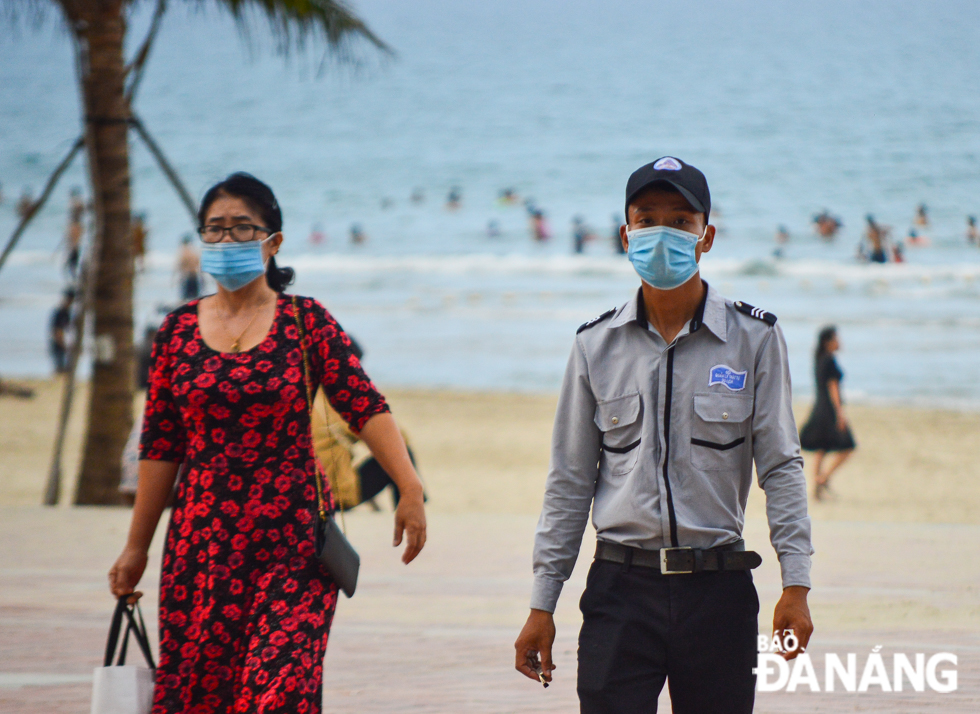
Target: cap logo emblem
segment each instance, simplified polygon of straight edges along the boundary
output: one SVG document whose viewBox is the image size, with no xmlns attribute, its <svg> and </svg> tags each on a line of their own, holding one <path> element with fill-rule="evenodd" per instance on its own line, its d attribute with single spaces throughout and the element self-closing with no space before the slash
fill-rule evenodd
<svg viewBox="0 0 980 714">
<path fill-rule="evenodd" d="M 676 159 L 672 157 L 665 157 L 660 159 L 653 165 L 653 169 L 655 170 L 678 171 L 682 169 L 681 163 Z"/>
</svg>

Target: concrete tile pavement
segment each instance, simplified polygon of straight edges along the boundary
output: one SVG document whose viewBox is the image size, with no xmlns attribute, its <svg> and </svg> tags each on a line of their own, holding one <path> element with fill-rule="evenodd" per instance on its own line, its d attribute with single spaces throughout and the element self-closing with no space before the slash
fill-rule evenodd
<svg viewBox="0 0 980 714">
<path fill-rule="evenodd" d="M 391 542 L 391 514 L 355 513 L 348 516 L 349 535 L 363 556 L 362 580 L 355 598 L 340 603 L 326 660 L 324 684 L 324 712 L 425 712 L 456 713 L 569 712 L 578 710 L 574 688 L 576 639 L 579 620 L 577 606 L 589 557 L 582 558 L 557 610 L 556 682 L 548 691 L 514 672 L 512 643 L 525 618 L 530 584 L 530 548 L 534 516 L 431 514 L 428 546 L 415 564 L 403 567 Z M 756 712 L 975 712 L 980 710 L 980 563 L 975 556 L 980 527 L 822 522 L 815 524 L 816 558 L 811 606 L 817 629 L 810 651 L 823 683 L 822 654 L 854 652 L 862 664 L 874 645 L 883 645 L 882 654 L 948 651 L 958 654 L 959 689 L 952 693 L 759 693 Z M 0 508 L 0 712 L 87 712 L 90 693 L 87 678 L 101 659 L 112 602 L 105 585 L 105 573 L 123 542 L 130 512 L 120 509 Z M 748 542 L 766 561 L 754 574 L 760 594 L 763 632 L 779 593 L 778 568 L 762 521 L 750 521 L 745 529 Z M 154 628 L 161 536 L 159 532 L 144 583 L 144 611 Z M 582 552 L 590 554 L 593 536 L 587 535 Z M 666 692 L 661 711 L 670 711 Z"/>
</svg>

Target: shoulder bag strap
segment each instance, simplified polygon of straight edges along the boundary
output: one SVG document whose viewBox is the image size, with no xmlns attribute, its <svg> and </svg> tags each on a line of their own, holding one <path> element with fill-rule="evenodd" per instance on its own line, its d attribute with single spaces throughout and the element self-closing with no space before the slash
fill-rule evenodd
<svg viewBox="0 0 980 714">
<path fill-rule="evenodd" d="M 308 402 L 311 448 L 313 448 L 312 420 L 314 405 L 314 390 L 311 384 L 309 360 L 305 342 L 305 332 L 303 328 L 297 298 L 294 294 L 292 301 L 294 316 L 298 331 L 303 361 L 304 373 L 304 381 Z M 318 503 L 318 511 L 321 518 L 324 522 L 327 518 L 325 500 L 323 494 L 323 477 L 314 451 L 315 473 Z M 337 502 L 340 507 L 341 519 L 344 533 L 346 536 L 346 528 L 342 501 L 339 498 Z"/>
</svg>

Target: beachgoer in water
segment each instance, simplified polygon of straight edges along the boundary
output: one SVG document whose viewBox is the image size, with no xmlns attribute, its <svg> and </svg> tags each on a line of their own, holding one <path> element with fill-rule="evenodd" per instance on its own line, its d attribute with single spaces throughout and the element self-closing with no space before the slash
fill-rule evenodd
<svg viewBox="0 0 980 714">
<path fill-rule="evenodd" d="M 361 245 L 367 241 L 367 237 L 359 223 L 355 223 L 350 228 L 350 240 L 353 245 Z"/>
<path fill-rule="evenodd" d="M 516 191 L 512 188 L 505 188 L 500 193 L 498 199 L 498 204 L 502 206 L 509 206 L 516 205 L 519 201 Z"/>
<path fill-rule="evenodd" d="M 547 241 L 551 235 L 550 227 L 543 211 L 539 209 L 535 209 L 531 217 L 531 230 L 533 239 L 537 242 L 541 243 Z"/>
<path fill-rule="evenodd" d="M 315 223 L 312 228 L 308 240 L 312 247 L 319 247 L 324 244 L 326 240 L 326 236 L 320 223 Z"/>
<path fill-rule="evenodd" d="M 581 216 L 575 216 L 572 221 L 573 247 L 574 253 L 579 254 L 583 253 L 585 244 L 593 240 L 595 237 L 594 233 Z"/>
<path fill-rule="evenodd" d="M 499 224 L 497 220 L 492 219 L 488 221 L 486 230 L 486 234 L 488 238 L 498 238 L 501 234 L 501 230 Z"/>
<path fill-rule="evenodd" d="M 35 204 L 35 200 L 33 197 L 33 190 L 29 187 L 25 187 L 17 204 L 17 214 L 20 219 L 23 220 L 29 215 L 34 208 Z"/>
<path fill-rule="evenodd" d="M 380 205 L 381 210 L 388 210 L 394 206 L 394 199 L 390 197 L 386 196 L 381 198 Z"/>
<path fill-rule="evenodd" d="M 917 206 L 916 214 L 913 221 L 915 226 L 924 227 L 928 227 L 930 224 L 926 205 L 924 203 Z"/>
<path fill-rule="evenodd" d="M 866 216 L 867 226 L 865 237 L 868 245 L 867 260 L 874 263 L 886 263 L 888 259 L 886 248 L 888 228 L 877 224 L 873 216 L 869 214 Z"/>
<path fill-rule="evenodd" d="M 909 233 L 905 242 L 910 246 L 915 247 L 925 247 L 930 245 L 931 243 L 930 239 L 926 236 L 921 234 L 913 228 L 909 230 Z"/>
<path fill-rule="evenodd" d="M 612 242 L 615 254 L 626 255 L 626 249 L 623 245 L 621 237 L 620 228 L 623 224 L 622 220 L 618 214 L 612 214 L 612 229 L 610 234 L 610 238 Z"/>
<path fill-rule="evenodd" d="M 815 452 L 814 473 L 816 500 L 822 500 L 828 490 L 831 477 L 836 471 L 852 454 L 856 446 L 844 411 L 840 385 L 844 375 L 833 356 L 840 348 L 836 327 L 828 325 L 819 332 L 815 360 L 816 400 L 809 418 L 800 433 L 801 448 Z M 837 454 L 824 471 L 824 460 L 828 452 Z"/>
<path fill-rule="evenodd" d="M 790 241 L 790 235 L 788 229 L 781 224 L 777 229 L 775 236 L 776 247 L 773 254 L 775 258 L 780 259 L 784 257 L 784 246 Z"/>
<path fill-rule="evenodd" d="M 460 187 L 452 187 L 447 196 L 446 209 L 452 211 L 460 209 L 462 197 Z"/>
<path fill-rule="evenodd" d="M 839 230 L 842 226 L 842 222 L 837 218 L 831 215 L 825 208 L 822 212 L 813 217 L 814 228 L 817 234 L 826 241 L 830 241 L 834 239 Z"/>
<path fill-rule="evenodd" d="M 55 372 L 59 374 L 67 372 L 68 363 L 68 331 L 71 324 L 73 303 L 75 298 L 75 290 L 69 289 L 64 292 L 61 300 L 53 312 L 50 321 L 49 349 L 54 365 Z"/>
<path fill-rule="evenodd" d="M 976 216 L 967 216 L 967 225 L 966 238 L 969 244 L 980 245 L 980 231 L 978 231 Z"/>
<path fill-rule="evenodd" d="M 420 188 L 415 188 L 411 194 L 410 199 L 413 204 L 420 204 L 424 202 L 425 198 L 424 191 Z"/>
<path fill-rule="evenodd" d="M 146 215 L 144 212 L 134 215 L 131 228 L 131 235 L 133 256 L 135 268 L 139 272 L 143 272 L 145 267 L 145 261 L 148 233 L 148 229 L 146 225 Z"/>
<path fill-rule="evenodd" d="M 200 255 L 195 245 L 191 234 L 185 234 L 182 238 L 176 268 L 180 289 L 181 300 L 185 302 L 197 298 L 200 293 Z"/>
</svg>

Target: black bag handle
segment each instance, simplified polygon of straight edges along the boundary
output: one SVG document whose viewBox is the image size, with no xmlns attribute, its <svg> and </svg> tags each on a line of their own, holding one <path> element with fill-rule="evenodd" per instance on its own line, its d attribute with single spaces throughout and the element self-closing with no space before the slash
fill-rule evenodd
<svg viewBox="0 0 980 714">
<path fill-rule="evenodd" d="M 131 633 L 134 637 L 147 663 L 151 669 L 156 669 L 148 639 L 144 620 L 137 600 L 129 601 L 134 596 L 130 594 L 119 597 L 111 622 L 103 664 L 106 667 L 113 666 L 113 661 L 120 638 L 120 633 L 123 616 L 127 621 L 126 628 L 122 635 L 122 642 L 115 665 L 119 666 L 124 664 L 128 646 L 128 641 Z"/>
</svg>

